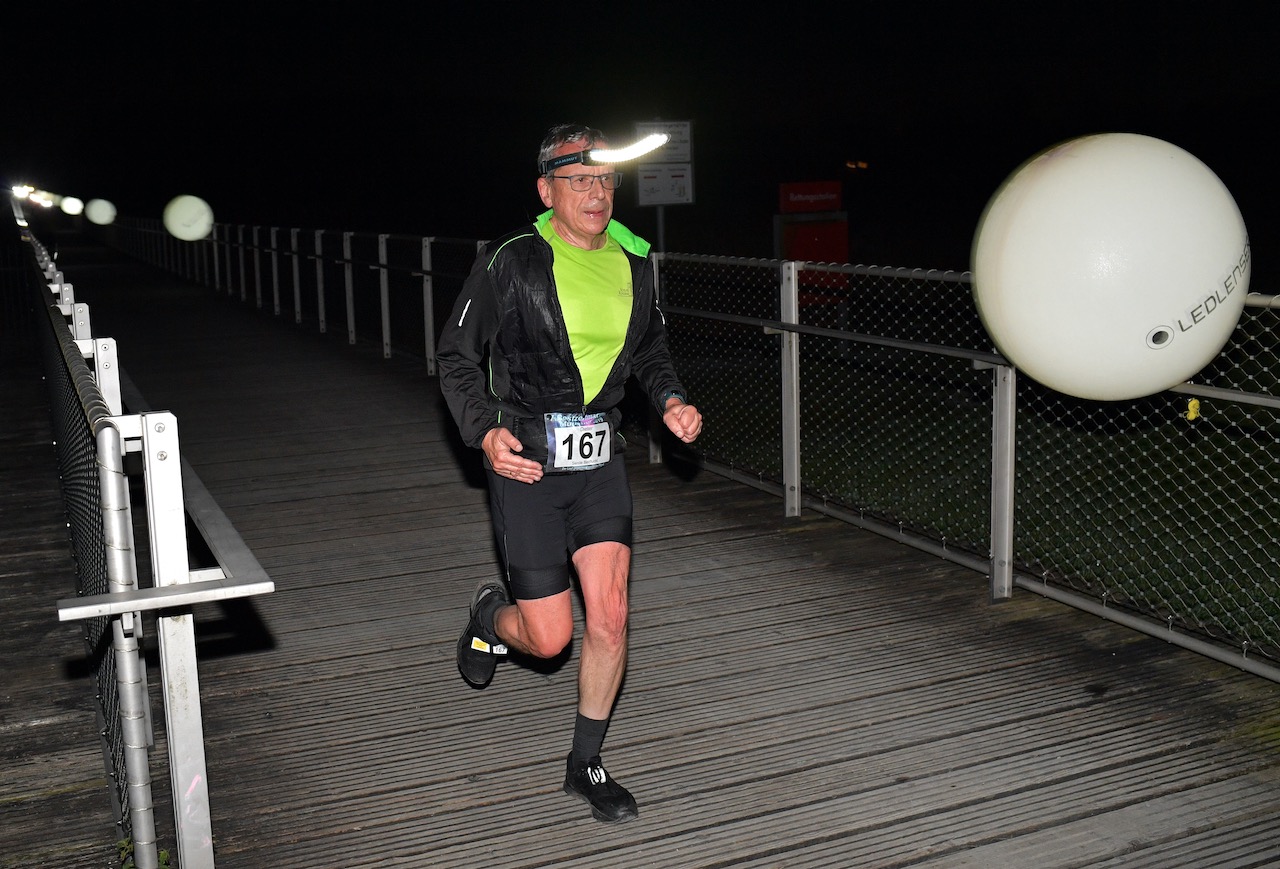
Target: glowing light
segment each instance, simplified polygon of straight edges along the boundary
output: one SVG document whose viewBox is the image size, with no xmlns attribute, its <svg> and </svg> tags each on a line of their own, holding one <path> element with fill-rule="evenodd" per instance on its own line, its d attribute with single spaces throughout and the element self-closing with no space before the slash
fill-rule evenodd
<svg viewBox="0 0 1280 869">
<path fill-rule="evenodd" d="M 213 226 L 213 214 L 209 205 L 198 197 L 190 195 L 180 195 L 169 202 L 163 213 L 163 225 L 172 235 L 182 240 L 191 241 L 203 239 L 209 235 Z"/>
<path fill-rule="evenodd" d="M 81 214 L 85 208 L 84 202 L 78 198 L 69 196 L 61 197 L 59 205 L 62 211 L 71 216 L 75 216 Z"/>
<path fill-rule="evenodd" d="M 590 159 L 595 163 L 612 164 L 630 161 L 649 153 L 665 145 L 669 140 L 669 135 L 664 133 L 654 133 L 626 147 L 615 149 L 594 149 L 589 152 Z"/>
<path fill-rule="evenodd" d="M 97 225 L 109 225 L 114 222 L 117 213 L 114 204 L 109 201 L 101 199 L 91 199 L 85 206 L 85 216 L 91 222 Z"/>
</svg>

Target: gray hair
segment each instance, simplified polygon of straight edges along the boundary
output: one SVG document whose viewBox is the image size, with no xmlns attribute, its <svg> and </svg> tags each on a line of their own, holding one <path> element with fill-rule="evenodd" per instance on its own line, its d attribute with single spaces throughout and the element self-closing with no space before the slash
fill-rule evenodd
<svg viewBox="0 0 1280 869">
<path fill-rule="evenodd" d="M 543 138 L 538 155 L 539 174 L 550 174 L 541 170 L 544 165 L 562 145 L 583 142 L 583 150 L 587 150 L 597 145 L 608 145 L 607 138 L 600 130 L 579 124 L 559 124 L 551 128 Z"/>
</svg>

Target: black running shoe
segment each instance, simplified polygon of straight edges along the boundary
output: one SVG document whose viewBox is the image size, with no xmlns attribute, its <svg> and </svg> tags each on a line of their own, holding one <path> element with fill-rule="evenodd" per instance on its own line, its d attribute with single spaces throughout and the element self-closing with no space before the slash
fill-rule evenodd
<svg viewBox="0 0 1280 869">
<path fill-rule="evenodd" d="M 462 677 L 473 687 L 484 688 L 491 680 L 497 665 L 497 656 L 507 654 L 507 648 L 496 635 L 484 627 L 485 623 L 493 625 L 493 616 L 500 607 L 507 605 L 508 601 L 503 586 L 487 580 L 477 588 L 471 605 L 469 622 L 457 645 L 457 664 Z"/>
<path fill-rule="evenodd" d="M 604 768 L 599 756 L 594 757 L 584 764 L 575 764 L 571 753 L 567 760 L 567 771 L 563 790 L 567 793 L 579 797 L 591 806 L 593 817 L 603 822 L 622 822 L 638 816 L 638 808 L 635 800 L 629 792 L 610 777 Z"/>
</svg>

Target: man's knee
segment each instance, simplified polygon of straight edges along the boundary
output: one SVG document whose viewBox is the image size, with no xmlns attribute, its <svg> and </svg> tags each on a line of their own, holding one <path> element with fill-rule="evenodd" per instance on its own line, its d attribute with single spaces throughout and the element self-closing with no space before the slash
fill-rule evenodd
<svg viewBox="0 0 1280 869">
<path fill-rule="evenodd" d="M 526 613 L 524 606 L 520 610 L 522 618 L 522 630 L 527 651 L 536 657 L 549 659 L 557 656 L 568 646 L 572 638 L 573 628 L 572 617 L 552 616 L 541 614 Z"/>
<path fill-rule="evenodd" d="M 537 657 L 547 659 L 553 658 L 562 653 L 569 643 L 572 636 L 571 631 L 557 631 L 553 633 L 536 632 L 529 635 L 529 652 Z"/>
<path fill-rule="evenodd" d="M 625 645 L 626 641 L 629 615 L 626 595 L 619 597 L 603 598 L 601 605 L 587 608 L 585 630 L 598 642 L 617 647 Z"/>
<path fill-rule="evenodd" d="M 595 595 L 587 602 L 585 616 L 585 630 L 595 644 L 603 648 L 621 649 L 626 646 L 627 641 L 629 614 L 628 600 L 625 583 L 611 587 L 607 593 Z"/>
<path fill-rule="evenodd" d="M 575 555 L 574 560 L 582 585 L 586 608 L 586 630 L 595 641 L 613 646 L 625 645 L 629 615 L 628 578 L 630 562 L 630 547 L 616 542 L 602 542 L 580 549 Z"/>
</svg>

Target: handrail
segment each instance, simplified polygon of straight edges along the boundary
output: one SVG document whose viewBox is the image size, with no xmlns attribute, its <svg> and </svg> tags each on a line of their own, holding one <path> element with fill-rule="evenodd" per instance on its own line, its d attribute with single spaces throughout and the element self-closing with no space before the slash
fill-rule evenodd
<svg viewBox="0 0 1280 869">
<path fill-rule="evenodd" d="M 58 303 L 47 305 L 49 349 L 45 357 L 63 397 L 55 407 L 55 429 L 79 430 L 79 452 L 60 460 L 76 464 L 77 481 L 98 478 L 97 488 L 77 482 L 73 508 L 64 477 L 64 495 L 72 524 L 94 527 L 72 535 L 99 551 L 93 562 L 103 564 L 108 583 L 79 588 L 79 596 L 57 601 L 59 620 L 109 623 L 112 639 L 109 663 L 118 698 L 116 717 L 103 712 L 105 741 L 123 746 L 122 751 L 104 750 L 109 776 L 121 783 L 116 808 L 122 830 L 132 841 L 134 864 L 140 869 L 159 867 L 147 755 L 151 742 L 148 697 L 140 649 L 142 611 L 156 613 L 175 825 L 180 864 L 191 869 L 212 869 L 214 863 L 193 622 L 189 613 L 193 605 L 272 592 L 275 586 L 181 453 L 174 415 L 151 409 L 117 362 L 113 339 L 92 336 L 88 305 L 77 303 L 49 254 L 29 232 L 23 232 Z M 153 587 L 139 588 L 133 541 L 133 523 L 124 457 L 132 452 L 140 453 L 146 489 L 146 525 L 149 532 Z M 190 518 L 219 566 L 192 570 L 187 549 L 186 518 Z"/>
</svg>

